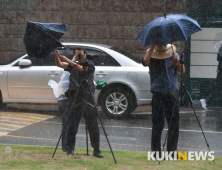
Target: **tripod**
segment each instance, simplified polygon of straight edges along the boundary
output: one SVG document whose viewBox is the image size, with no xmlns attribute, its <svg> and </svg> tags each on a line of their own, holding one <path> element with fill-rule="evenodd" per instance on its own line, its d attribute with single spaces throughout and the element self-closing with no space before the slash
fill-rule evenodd
<svg viewBox="0 0 222 170">
<path fill-rule="evenodd" d="M 114 155 L 106 133 L 105 129 L 101 120 L 100 113 L 99 115 L 98 110 L 96 106 L 94 96 L 93 98 L 92 92 L 89 86 L 88 81 L 85 77 L 85 72 L 88 65 L 88 61 L 82 63 L 82 64 L 84 71 L 84 78 L 81 82 L 77 92 L 72 103 L 70 110 L 64 125 L 60 136 L 58 141 L 54 152 L 52 158 L 54 157 L 56 151 L 63 133 L 65 132 L 65 129 L 67 125 L 67 123 L 71 114 L 71 110 L 76 107 L 80 105 L 84 106 L 83 107 L 83 112 L 86 119 L 85 111 L 86 105 L 88 105 L 92 107 L 96 110 L 96 114 L 97 114 L 101 124 L 103 130 L 108 143 L 110 149 L 115 163 L 117 163 Z M 78 94 L 80 94 L 80 91 L 81 87 L 86 87 L 90 93 L 91 101 L 93 101 L 93 104 L 90 103 L 86 101 L 86 89 L 84 89 L 82 93 L 83 95 L 82 102 L 75 105 L 75 102 L 77 98 Z M 86 132 L 86 139 L 87 155 L 89 155 L 88 152 L 88 129 L 87 124 L 85 128 Z"/>
<path fill-rule="evenodd" d="M 198 123 L 199 126 L 201 130 L 206 143 L 209 151 L 210 151 L 210 147 L 208 143 L 204 133 L 202 127 L 196 114 L 195 110 L 193 106 L 193 102 L 191 97 L 189 93 L 186 88 L 186 87 L 183 83 L 183 72 L 184 58 L 184 54 L 182 53 L 180 57 L 181 71 L 181 78 L 179 91 L 176 97 L 176 100 L 174 104 L 172 113 L 169 125 L 168 124 L 168 129 L 165 140 L 163 146 L 163 150 L 162 148 L 163 152 L 166 145 L 166 143 L 169 133 L 169 129 L 171 128 L 172 122 L 172 121 L 176 107 L 178 103 L 179 96 L 181 93 L 181 105 L 182 103 L 182 93 L 184 89 L 185 94 L 188 96 L 189 102 L 191 106 Z M 215 165 L 215 162 L 213 159 L 214 163 Z"/>
</svg>

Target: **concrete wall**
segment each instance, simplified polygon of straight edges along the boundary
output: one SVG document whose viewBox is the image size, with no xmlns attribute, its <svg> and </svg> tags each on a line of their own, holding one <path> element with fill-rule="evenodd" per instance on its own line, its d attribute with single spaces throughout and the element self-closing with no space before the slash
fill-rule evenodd
<svg viewBox="0 0 222 170">
<path fill-rule="evenodd" d="M 26 52 L 23 43 L 23 37 L 26 27 L 26 23 L 24 17 L 31 21 L 38 22 L 65 23 L 67 26 L 68 33 L 61 38 L 61 42 L 70 41 L 100 43 L 117 47 L 130 53 L 140 58 L 142 58 L 145 52 L 145 49 L 140 41 L 136 39 L 137 36 L 145 25 L 157 17 L 163 16 L 164 4 L 164 0 L 0 0 L 0 63 L 5 62 Z M 184 0 L 165 0 L 165 6 L 166 14 L 175 13 L 186 13 L 186 5 Z M 176 43 L 179 52 L 183 52 L 185 44 L 183 43 Z"/>
</svg>

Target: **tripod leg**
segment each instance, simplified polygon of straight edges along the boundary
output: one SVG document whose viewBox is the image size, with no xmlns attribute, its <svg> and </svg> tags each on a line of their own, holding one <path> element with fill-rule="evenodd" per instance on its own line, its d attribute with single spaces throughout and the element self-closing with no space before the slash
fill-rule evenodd
<svg viewBox="0 0 222 170">
<path fill-rule="evenodd" d="M 88 131 L 87 126 L 85 127 L 86 133 L 86 143 L 87 151 L 87 155 L 89 155 L 88 150 Z"/>
<path fill-rule="evenodd" d="M 52 157 L 53 158 L 55 154 L 60 141 L 63 133 L 64 133 L 65 129 L 65 125 L 64 127 L 58 141 L 55 149 Z"/>
<path fill-rule="evenodd" d="M 112 155 L 115 162 L 115 163 L 117 163 L 106 133 L 107 134 L 103 125 L 103 123 L 102 124 L 101 118 L 99 114 L 98 111 L 97 112 L 103 130 L 107 140 L 109 147 L 110 148 Z M 96 109 L 97 110 L 97 109 Z"/>
<path fill-rule="evenodd" d="M 89 87 L 89 84 L 88 87 L 90 91 L 91 96 L 93 100 L 93 103 L 96 108 L 95 107 L 96 111 L 97 115 L 98 115 L 99 119 L 100 122 L 104 133 L 106 137 L 106 139 L 108 143 L 110 150 L 112 154 L 113 158 L 115 162 L 115 164 L 116 162 L 117 164 L 116 159 L 113 152 L 112 148 L 109 142 L 109 140 L 107 136 L 107 134 L 103 125 L 100 115 L 96 106 L 96 104 L 95 100 L 92 96 L 92 93 Z"/>
<path fill-rule="evenodd" d="M 188 95 L 189 101 L 193 110 L 193 111 L 198 123 L 201 130 L 206 143 L 209 151 L 210 151 L 210 147 L 208 143 L 204 133 L 201 125 L 197 116 L 194 108 L 193 105 L 192 99 L 189 93 L 186 89 L 185 85 L 183 84 L 182 86 L 186 94 Z M 213 161 L 215 165 L 215 161 L 213 159 Z"/>
<path fill-rule="evenodd" d="M 109 146 L 111 152 L 114 160 L 115 162 L 116 163 L 117 163 L 113 152 L 110 144 L 108 139 L 107 134 L 104 127 L 99 113 L 98 114 L 98 109 L 97 109 L 95 100 L 92 94 L 92 92 L 87 81 L 86 82 L 88 86 L 88 88 L 90 92 L 91 100 L 93 101 L 93 105 L 95 106 L 94 110 L 95 109 L 99 119 L 104 133 Z"/>
</svg>

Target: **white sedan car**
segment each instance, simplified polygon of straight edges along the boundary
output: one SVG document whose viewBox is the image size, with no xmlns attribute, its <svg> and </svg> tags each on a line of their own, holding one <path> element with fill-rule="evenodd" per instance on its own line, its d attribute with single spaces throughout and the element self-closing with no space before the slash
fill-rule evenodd
<svg viewBox="0 0 222 170">
<path fill-rule="evenodd" d="M 95 82 L 99 79 L 104 79 L 108 84 L 101 90 L 96 90 L 95 95 L 95 99 L 98 106 L 101 106 L 103 112 L 110 118 L 118 118 L 126 116 L 133 112 L 137 106 L 149 104 L 151 103 L 152 94 L 150 92 L 150 77 L 148 73 L 149 71 L 148 67 L 143 67 L 139 59 L 129 54 L 114 47 L 99 44 L 81 43 L 74 43 L 72 42 L 68 43 L 61 43 L 66 47 L 59 50 L 61 54 L 69 58 L 73 58 L 73 49 L 80 47 L 85 49 L 88 56 L 92 56 L 96 57 L 92 60 L 94 63 L 96 68 L 95 73 Z M 44 59 L 34 58 L 26 54 L 6 64 L 0 66 L 0 85 L 1 99 L 3 103 L 29 103 L 54 104 L 58 102 L 54 96 L 52 88 L 48 84 L 50 79 L 58 82 L 63 71 L 63 70 L 55 65 L 54 57 L 52 54 Z"/>
</svg>

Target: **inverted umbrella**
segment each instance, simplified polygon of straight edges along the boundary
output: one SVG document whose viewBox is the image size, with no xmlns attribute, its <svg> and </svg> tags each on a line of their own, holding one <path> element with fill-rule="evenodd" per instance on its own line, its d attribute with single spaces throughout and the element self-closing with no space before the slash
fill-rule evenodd
<svg viewBox="0 0 222 170">
<path fill-rule="evenodd" d="M 58 47 L 63 47 L 63 46 L 59 41 L 60 38 L 66 33 L 67 33 L 66 25 L 65 24 L 55 23 L 39 23 L 35 22 L 27 21 L 27 26 L 25 34 L 23 39 L 25 46 L 27 52 L 29 56 L 39 58 L 44 58 L 50 54 L 52 52 Z"/>
<path fill-rule="evenodd" d="M 180 14 L 170 14 L 168 15 L 163 17 L 159 17 L 147 24 L 140 33 L 137 38 L 138 39 L 142 42 L 144 46 L 148 46 L 158 44 L 162 44 L 165 46 L 170 43 L 177 41 L 186 41 L 189 36 L 201 30 L 201 28 L 197 22 L 197 21 L 187 16 Z"/>
</svg>

